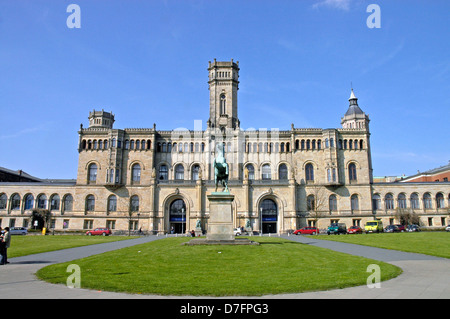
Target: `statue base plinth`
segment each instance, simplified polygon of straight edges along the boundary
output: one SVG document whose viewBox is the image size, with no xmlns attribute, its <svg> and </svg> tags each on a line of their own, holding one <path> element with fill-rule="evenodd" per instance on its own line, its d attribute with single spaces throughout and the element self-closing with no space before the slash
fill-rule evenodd
<svg viewBox="0 0 450 319">
<path fill-rule="evenodd" d="M 236 239 L 233 230 L 233 224 L 232 203 L 234 199 L 234 196 L 228 192 L 214 192 L 210 195 L 206 195 L 209 201 L 209 217 L 207 234 L 206 238 L 200 238 L 194 239 L 184 245 L 247 245 L 260 244 L 249 240 L 250 239 L 242 238 Z"/>
</svg>

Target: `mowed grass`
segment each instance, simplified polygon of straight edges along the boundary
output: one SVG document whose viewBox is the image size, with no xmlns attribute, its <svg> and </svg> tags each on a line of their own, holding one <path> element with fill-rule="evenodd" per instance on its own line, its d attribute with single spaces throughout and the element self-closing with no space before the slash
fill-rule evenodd
<svg viewBox="0 0 450 319">
<path fill-rule="evenodd" d="M 66 263 L 48 266 L 38 271 L 38 278 L 54 283 L 66 284 L 67 278 L 70 274 L 66 272 L 68 265 L 75 264 L 80 266 L 81 287 L 98 290 L 145 294 L 211 296 L 256 296 L 270 294 L 291 293 L 332 289 L 361 285 L 365 285 L 368 277 L 367 267 L 371 264 L 378 264 L 381 268 L 381 279 L 386 280 L 401 274 L 401 269 L 389 264 L 336 252 L 279 238 L 259 238 L 255 239 L 262 244 L 258 246 L 185 246 L 181 244 L 190 238 L 168 238 Z"/>
<path fill-rule="evenodd" d="M 320 236 L 319 239 L 331 240 L 349 243 L 403 251 L 431 255 L 439 257 L 450 258 L 450 232 L 404 232 L 402 233 L 385 233 L 363 234 L 340 235 Z"/>
<path fill-rule="evenodd" d="M 44 236 L 35 235 L 23 236 L 15 235 L 11 237 L 11 245 L 8 251 L 8 258 L 23 256 L 33 254 L 46 252 L 76 247 L 103 243 L 135 238 L 137 237 L 113 236 L 96 236 L 74 235 L 58 235 L 54 236 L 50 235 Z"/>
</svg>

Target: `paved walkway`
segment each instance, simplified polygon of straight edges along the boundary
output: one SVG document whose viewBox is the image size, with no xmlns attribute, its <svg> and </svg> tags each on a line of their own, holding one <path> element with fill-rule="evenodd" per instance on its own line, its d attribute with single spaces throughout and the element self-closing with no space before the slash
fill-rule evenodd
<svg viewBox="0 0 450 319">
<path fill-rule="evenodd" d="M 403 273 L 395 278 L 381 283 L 381 288 L 370 288 L 363 286 L 327 291 L 292 294 L 285 294 L 264 296 L 261 298 L 285 298 L 372 299 L 381 298 L 385 299 L 414 298 L 450 299 L 450 260 L 443 258 L 376 248 L 364 246 L 321 240 L 313 236 L 281 236 L 285 238 L 307 244 L 382 261 L 396 265 L 403 269 Z M 69 249 L 14 258 L 9 259 L 11 263 L 5 266 L 0 266 L 0 299 L 17 298 L 23 299 L 32 298 L 39 298 L 56 299 L 63 298 L 72 299 L 81 298 L 85 299 L 144 298 L 197 298 L 195 297 L 173 297 L 150 295 L 135 295 L 83 289 L 71 289 L 63 285 L 55 285 L 37 280 L 34 274 L 39 269 L 51 264 L 64 262 L 156 240 L 165 237 L 149 236 L 141 238 Z"/>
</svg>

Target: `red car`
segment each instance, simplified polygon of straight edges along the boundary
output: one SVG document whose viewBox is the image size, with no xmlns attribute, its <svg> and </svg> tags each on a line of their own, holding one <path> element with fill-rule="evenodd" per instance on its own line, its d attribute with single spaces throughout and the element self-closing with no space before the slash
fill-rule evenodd
<svg viewBox="0 0 450 319">
<path fill-rule="evenodd" d="M 301 234 L 312 234 L 314 235 L 319 233 L 319 230 L 315 227 L 304 227 L 302 228 L 297 230 L 292 233 L 296 235 Z"/>
<path fill-rule="evenodd" d="M 405 232 L 406 231 L 406 227 L 404 225 L 403 225 L 398 224 L 394 226 L 397 226 L 400 232 Z"/>
<path fill-rule="evenodd" d="M 107 236 L 112 234 L 111 230 L 107 228 L 95 228 L 97 229 L 87 231 L 86 234 L 87 235 L 91 236 L 94 235 L 98 235 Z"/>
<path fill-rule="evenodd" d="M 347 233 L 350 234 L 362 234 L 363 231 L 361 227 L 359 226 L 351 226 L 348 230 L 347 228 Z"/>
</svg>

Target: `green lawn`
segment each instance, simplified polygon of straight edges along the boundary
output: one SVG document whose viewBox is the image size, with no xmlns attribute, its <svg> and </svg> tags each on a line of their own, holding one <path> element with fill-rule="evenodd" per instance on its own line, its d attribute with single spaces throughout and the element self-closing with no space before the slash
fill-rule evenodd
<svg viewBox="0 0 450 319">
<path fill-rule="evenodd" d="M 180 244 L 191 238 L 168 238 L 70 262 L 46 267 L 38 271 L 37 276 L 41 279 L 54 283 L 65 284 L 69 275 L 66 271 L 69 264 L 78 264 L 81 270 L 81 287 L 98 290 L 149 294 L 172 295 L 234 296 L 241 295 L 254 296 L 268 294 L 291 293 L 341 288 L 366 284 L 369 274 L 366 267 L 370 264 L 378 264 L 381 268 L 381 279 L 386 280 L 401 274 L 401 269 L 389 264 L 336 252 L 279 238 L 251 238 L 262 243 L 258 246 L 185 246 Z"/>
<path fill-rule="evenodd" d="M 348 243 L 364 245 L 376 247 L 403 251 L 430 255 L 447 258 L 450 258 L 450 232 L 406 232 L 402 233 L 387 233 L 361 234 L 320 236 L 318 239 L 333 240 Z"/>
<path fill-rule="evenodd" d="M 34 236 L 19 236 L 13 235 L 11 241 L 11 245 L 8 251 L 8 258 L 23 256 L 33 254 L 64 249 L 108 242 L 130 239 L 137 237 L 114 236 L 96 236 L 74 235 L 62 235 L 50 236 L 52 235 L 42 236 L 38 235 Z"/>
</svg>

